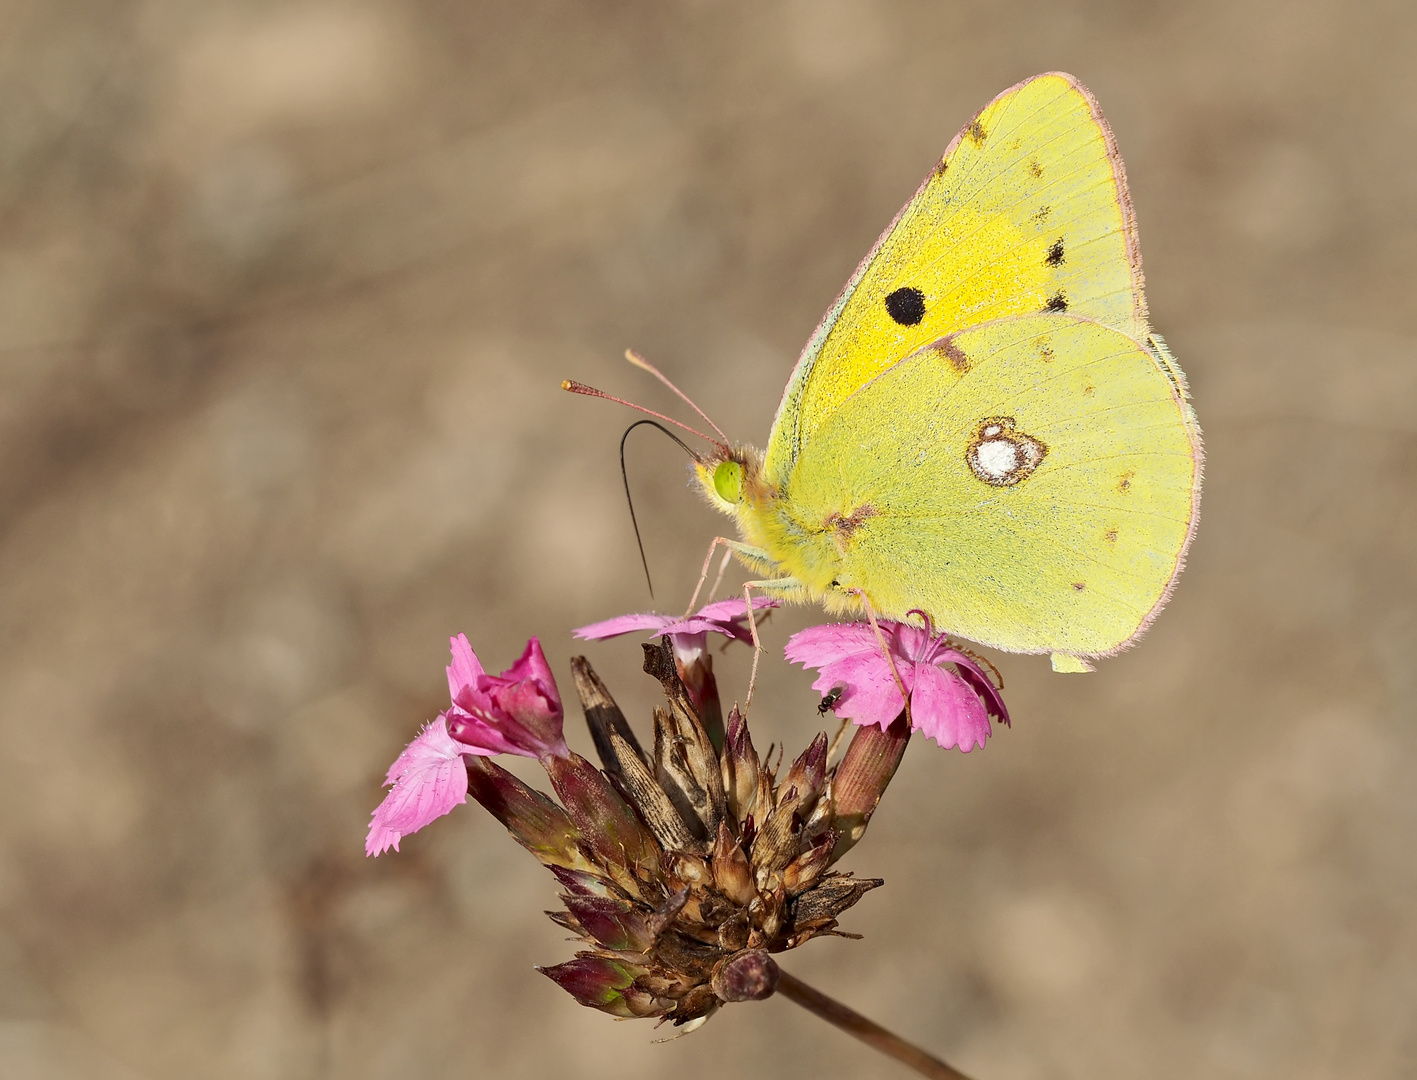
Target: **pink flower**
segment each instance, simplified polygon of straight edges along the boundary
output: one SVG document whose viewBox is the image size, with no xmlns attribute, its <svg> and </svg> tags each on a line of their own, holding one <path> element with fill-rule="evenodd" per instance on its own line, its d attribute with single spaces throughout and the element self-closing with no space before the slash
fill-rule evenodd
<svg viewBox="0 0 1417 1080">
<path fill-rule="evenodd" d="M 719 633 L 735 640 L 751 643 L 751 633 L 747 626 L 747 606 L 743 600 L 734 598 L 709 604 L 692 615 L 680 617 L 648 613 L 623 615 L 576 629 L 573 635 L 584 640 L 597 640 L 643 630 L 653 631 L 654 636 L 668 635 L 677 658 L 681 664 L 691 663 L 707 649 L 707 632 Z M 766 597 L 753 598 L 753 610 L 780 607 L 780 601 Z"/>
<path fill-rule="evenodd" d="M 563 708 L 552 674 L 536 637 L 530 640 L 521 658 L 499 677 L 486 674 L 464 634 L 451 639 L 452 663 L 446 669 L 453 706 L 446 714 L 449 735 L 474 749 L 470 752 L 484 754 L 507 753 L 536 758 L 551 754 L 563 758 L 569 753 L 562 730 Z"/>
<path fill-rule="evenodd" d="M 392 788 L 373 814 L 366 842 L 366 856 L 376 856 L 391 847 L 397 852 L 402 837 L 416 831 L 466 801 L 468 786 L 466 769 L 462 760 L 462 754 L 476 752 L 450 737 L 444 714 L 426 726 L 398 757 L 388 771 L 385 783 Z"/>
<path fill-rule="evenodd" d="M 990 715 L 1008 725 L 1008 712 L 997 689 L 974 659 L 928 629 L 888 620 L 877 620 L 910 699 L 913 727 L 945 748 L 957 746 L 965 752 L 984 745 L 990 733 Z M 817 625 L 791 636 L 785 649 L 787 659 L 821 671 L 812 688 L 824 694 L 840 690 L 832 709 L 859 725 L 875 724 L 885 730 L 900 714 L 905 704 L 874 630 L 865 622 Z"/>
<path fill-rule="evenodd" d="M 465 635 L 450 639 L 452 662 L 446 669 L 453 705 L 425 727 L 389 768 L 385 783 L 392 788 L 373 815 L 366 843 L 366 855 L 378 855 L 392 846 L 397 852 L 401 837 L 416 831 L 467 800 L 467 775 L 463 755 L 488 756 L 505 752 L 535 758 L 569 756 L 562 729 L 563 710 L 556 684 L 537 639 L 531 638 L 521 658 L 499 677 L 485 674 Z"/>
</svg>

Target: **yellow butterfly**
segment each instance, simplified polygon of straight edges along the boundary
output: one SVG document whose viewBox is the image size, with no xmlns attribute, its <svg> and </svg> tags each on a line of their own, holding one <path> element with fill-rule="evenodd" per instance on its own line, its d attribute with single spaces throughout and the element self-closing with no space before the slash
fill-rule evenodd
<svg viewBox="0 0 1417 1080">
<path fill-rule="evenodd" d="M 1025 80 L 994 99 L 952 140 L 943 157 L 861 263 L 807 344 L 791 376 L 763 453 L 748 447 L 721 447 L 698 458 L 696 473 L 709 502 L 737 520 L 743 543 L 719 539 L 766 579 L 752 584 L 793 599 L 823 602 L 828 610 L 902 619 L 919 609 L 942 631 L 1011 652 L 1050 653 L 1055 671 L 1080 671 L 1133 643 L 1163 606 L 1177 579 L 1196 524 L 1202 464 L 1201 438 L 1181 370 L 1148 325 L 1136 225 L 1116 143 L 1091 94 L 1069 74 L 1048 73 Z"/>
</svg>

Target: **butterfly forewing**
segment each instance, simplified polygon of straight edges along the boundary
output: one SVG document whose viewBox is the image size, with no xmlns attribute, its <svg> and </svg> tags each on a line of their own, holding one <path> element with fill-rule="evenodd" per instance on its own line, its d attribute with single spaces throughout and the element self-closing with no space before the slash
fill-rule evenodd
<svg viewBox="0 0 1417 1080">
<path fill-rule="evenodd" d="M 1136 234 L 1121 161 L 1093 97 L 1070 76 L 1049 73 L 1020 83 L 995 99 L 954 139 L 941 162 L 867 256 L 810 341 L 784 395 L 765 455 L 765 475 L 771 484 L 783 484 L 797 456 L 849 396 L 900 358 L 950 333 L 1002 317 L 1051 311 L 1084 315 L 1144 340 L 1145 310 Z"/>
</svg>

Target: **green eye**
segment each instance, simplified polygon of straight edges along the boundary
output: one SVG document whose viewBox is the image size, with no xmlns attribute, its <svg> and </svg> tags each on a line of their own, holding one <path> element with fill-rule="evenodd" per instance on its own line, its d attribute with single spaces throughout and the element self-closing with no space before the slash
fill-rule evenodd
<svg viewBox="0 0 1417 1080">
<path fill-rule="evenodd" d="M 714 487 L 719 496 L 727 502 L 735 504 L 742 500 L 742 466 L 734 461 L 724 461 L 716 467 L 713 478 Z"/>
</svg>

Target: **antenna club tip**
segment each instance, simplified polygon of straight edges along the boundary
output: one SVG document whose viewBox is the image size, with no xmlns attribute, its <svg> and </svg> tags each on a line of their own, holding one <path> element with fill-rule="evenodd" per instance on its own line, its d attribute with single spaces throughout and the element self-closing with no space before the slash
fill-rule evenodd
<svg viewBox="0 0 1417 1080">
<path fill-rule="evenodd" d="M 572 380 L 566 379 L 562 381 L 560 385 L 562 390 L 571 391 L 573 388 Z"/>
</svg>

